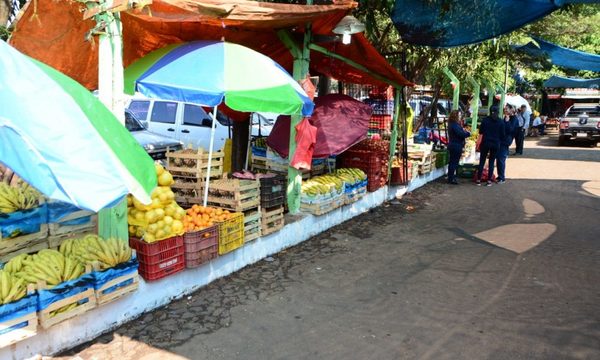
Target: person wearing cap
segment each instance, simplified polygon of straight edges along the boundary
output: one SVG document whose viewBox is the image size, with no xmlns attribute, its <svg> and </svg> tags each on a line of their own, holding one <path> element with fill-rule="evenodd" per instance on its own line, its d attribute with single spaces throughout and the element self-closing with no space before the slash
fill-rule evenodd
<svg viewBox="0 0 600 360">
<path fill-rule="evenodd" d="M 504 119 L 503 119 L 505 134 L 504 138 L 501 139 L 499 150 L 497 156 L 497 161 L 498 173 L 497 184 L 503 184 L 506 180 L 505 176 L 506 168 L 506 161 L 508 157 L 509 153 L 509 148 L 512 143 L 519 124 L 515 114 L 516 112 L 515 108 L 510 105 L 506 105 L 504 112 Z"/>
<path fill-rule="evenodd" d="M 479 133 L 483 138 L 480 149 L 480 160 L 478 168 L 476 184 L 480 187 L 485 163 L 489 154 L 488 176 L 486 186 L 491 186 L 494 172 L 494 165 L 501 142 L 506 136 L 504 121 L 500 119 L 498 115 L 499 109 L 497 105 L 490 106 L 490 116 L 483 119 L 480 128 Z"/>
<path fill-rule="evenodd" d="M 540 130 L 541 124 L 542 126 L 542 121 L 540 117 L 540 114 L 537 110 L 533 112 L 533 118 L 534 118 L 532 123 L 531 136 L 536 137 L 538 136 Z"/>
</svg>

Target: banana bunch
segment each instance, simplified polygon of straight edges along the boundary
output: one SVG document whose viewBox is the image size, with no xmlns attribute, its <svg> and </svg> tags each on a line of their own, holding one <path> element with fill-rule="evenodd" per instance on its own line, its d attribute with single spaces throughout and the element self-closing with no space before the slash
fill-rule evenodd
<svg viewBox="0 0 600 360">
<path fill-rule="evenodd" d="M 132 252 L 130 247 L 125 242 L 115 238 L 104 240 L 95 235 L 88 235 L 80 239 L 70 239 L 63 241 L 58 250 L 66 256 L 71 256 L 84 264 L 95 264 L 99 266 L 100 270 L 111 268 L 121 263 L 128 262 L 131 258 Z"/>
<path fill-rule="evenodd" d="M 7 304 L 13 302 L 22 298 L 26 295 L 27 290 L 25 280 L 21 278 L 17 278 L 7 271 L 0 270 L 0 304 Z"/>
<path fill-rule="evenodd" d="M 4 269 L 5 271 L 13 273 L 15 277 L 22 279 L 28 284 L 31 283 L 35 284 L 39 281 L 45 281 L 49 289 L 63 282 L 73 280 L 79 278 L 85 271 L 84 265 L 79 261 L 69 256 L 65 256 L 58 251 L 49 249 L 44 249 L 33 255 L 20 255 L 10 260 L 6 265 Z"/>
<path fill-rule="evenodd" d="M 20 210 L 30 209 L 38 206 L 41 194 L 35 189 L 25 182 L 21 182 L 15 187 L 9 185 L 3 182 L 0 182 L 0 213 L 8 214 Z"/>
<path fill-rule="evenodd" d="M 362 170 L 355 168 L 341 168 L 336 170 L 335 175 L 341 179 L 348 184 L 354 184 L 367 179 L 366 174 Z"/>
</svg>

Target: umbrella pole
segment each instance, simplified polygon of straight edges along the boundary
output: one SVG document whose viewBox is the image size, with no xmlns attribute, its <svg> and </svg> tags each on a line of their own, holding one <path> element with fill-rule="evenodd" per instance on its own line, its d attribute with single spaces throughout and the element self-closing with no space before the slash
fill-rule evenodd
<svg viewBox="0 0 600 360">
<path fill-rule="evenodd" d="M 214 140 L 215 132 L 217 117 L 217 106 L 215 106 L 213 110 L 212 117 L 212 124 L 210 141 L 209 146 L 209 154 L 207 167 L 206 174 L 206 179 L 205 183 L 204 192 L 203 206 L 207 206 L 208 195 L 210 175 L 212 163 L 212 159 Z"/>
</svg>

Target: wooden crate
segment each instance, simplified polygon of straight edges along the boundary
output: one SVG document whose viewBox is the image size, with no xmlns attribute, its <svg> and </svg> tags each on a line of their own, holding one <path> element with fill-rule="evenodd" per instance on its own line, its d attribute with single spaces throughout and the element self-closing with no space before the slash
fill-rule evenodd
<svg viewBox="0 0 600 360">
<path fill-rule="evenodd" d="M 94 231 L 97 227 L 98 222 L 98 218 L 96 214 L 90 211 L 80 210 L 81 211 L 76 211 L 68 215 L 63 218 L 57 223 L 49 223 L 49 235 L 54 236 L 67 234 L 75 232 L 88 231 Z M 64 223 L 74 220 L 80 219 L 88 217 L 90 218 L 82 224 L 71 225 L 67 225 Z"/>
<path fill-rule="evenodd" d="M 221 179 L 210 182 L 208 201 L 209 205 L 214 206 L 236 212 L 242 212 L 259 208 L 260 204 L 260 185 L 259 181 L 252 180 L 232 179 Z"/>
<path fill-rule="evenodd" d="M 278 231 L 283 228 L 284 224 L 284 206 L 268 209 L 263 208 L 261 212 L 262 214 L 261 225 L 262 231 L 262 235 L 267 235 Z"/>
<path fill-rule="evenodd" d="M 267 157 L 255 155 L 253 154 L 251 159 L 252 165 L 251 163 L 252 170 L 257 171 L 264 171 L 269 170 Z"/>
<path fill-rule="evenodd" d="M 36 309 L 36 302 L 37 298 L 31 296 L 35 290 L 35 286 L 33 284 L 29 284 L 27 290 L 29 298 L 24 298 L 17 301 L 26 301 L 26 303 L 22 303 L 21 309 L 31 307 L 31 312 L 17 318 L 1 322 L 0 323 L 0 344 L 0 348 L 3 348 L 33 336 L 37 334 L 38 319 Z M 20 326 L 10 330 L 6 330 L 18 325 Z"/>
<path fill-rule="evenodd" d="M 38 313 L 39 321 L 42 328 L 47 329 L 54 325 L 84 313 L 96 307 L 96 299 L 93 287 L 91 287 L 77 294 L 60 300 L 52 304 Z M 78 302 L 85 299 L 87 299 L 86 303 L 79 305 L 72 309 L 52 316 L 50 313 L 61 308 Z"/>
<path fill-rule="evenodd" d="M 0 231 L 0 262 L 5 262 L 13 257 L 22 253 L 29 253 L 48 248 L 47 240 L 48 238 L 48 224 L 41 224 L 39 232 L 17 236 L 13 238 L 2 238 L 2 235 Z"/>
<path fill-rule="evenodd" d="M 244 242 L 249 242 L 255 240 L 261 236 L 261 222 L 262 216 L 260 208 L 256 209 L 245 212 L 244 217 Z"/>
<path fill-rule="evenodd" d="M 139 286 L 139 275 L 137 271 L 134 271 L 130 273 L 123 275 L 111 280 L 98 289 L 95 290 L 96 301 L 98 306 L 114 301 L 137 290 Z M 106 291 L 115 286 L 118 286 L 115 290 L 105 293 Z M 119 286 L 120 284 L 124 284 L 129 283 L 126 285 Z"/>
<path fill-rule="evenodd" d="M 199 148 L 195 153 L 186 153 L 182 151 L 171 152 L 167 152 L 167 170 L 174 176 L 192 178 L 198 179 L 205 178 L 208 167 L 209 152 Z M 220 151 L 212 152 L 210 174 L 211 178 L 217 178 L 222 176 L 223 172 L 224 156 L 225 158 L 224 152 Z"/>
<path fill-rule="evenodd" d="M 321 202 L 313 203 L 301 203 L 300 211 L 307 212 L 311 214 L 319 216 L 336 209 L 344 205 L 344 198 L 345 197 L 341 196 L 336 198 L 325 200 Z"/>
</svg>

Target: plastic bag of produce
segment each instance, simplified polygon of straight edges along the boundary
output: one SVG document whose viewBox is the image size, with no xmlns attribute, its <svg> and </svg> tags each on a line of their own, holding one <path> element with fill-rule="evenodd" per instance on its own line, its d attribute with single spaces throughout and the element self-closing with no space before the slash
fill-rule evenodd
<svg viewBox="0 0 600 360">
<path fill-rule="evenodd" d="M 312 163 L 312 158 L 316 141 L 317 129 L 315 126 L 311 125 L 308 119 L 304 118 L 296 127 L 297 134 L 296 135 L 296 140 L 297 146 L 290 165 L 299 170 L 305 169 L 310 171 Z"/>
</svg>

